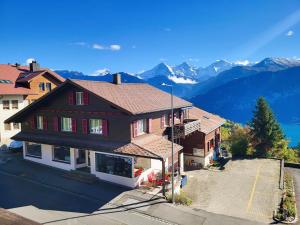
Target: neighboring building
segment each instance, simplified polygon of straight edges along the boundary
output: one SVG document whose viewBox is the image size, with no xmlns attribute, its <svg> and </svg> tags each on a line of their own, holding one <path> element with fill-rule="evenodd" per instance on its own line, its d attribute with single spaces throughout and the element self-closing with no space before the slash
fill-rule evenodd
<svg viewBox="0 0 300 225">
<path fill-rule="evenodd" d="M 4 64 L 0 64 L 0 146 L 9 144 L 10 138 L 21 130 L 19 123 L 11 123 L 5 124 L 4 121 L 5 120 L 35 100 L 60 84 L 65 80 L 54 72 L 47 69 L 43 69 L 39 68 L 37 62 L 32 62 L 29 67 L 17 65 Z"/>
<path fill-rule="evenodd" d="M 133 188 L 140 185 L 143 180 L 147 180 L 148 174 L 155 170 L 163 174 L 167 171 L 171 172 L 171 141 L 169 141 L 171 120 L 170 107 L 170 94 L 167 93 L 147 84 L 121 84 L 120 75 L 115 75 L 114 83 L 76 80 L 67 80 L 59 87 L 8 119 L 7 122 L 22 123 L 22 131 L 13 137 L 17 140 L 24 141 L 24 158 L 36 162 L 67 170 L 85 170 L 104 180 Z M 175 135 L 178 144 L 174 143 L 174 158 L 176 171 L 181 172 L 184 168 L 184 157 L 185 147 L 189 157 L 193 157 L 192 148 L 204 148 L 204 154 L 214 152 L 213 147 L 220 144 L 219 128 L 222 124 L 223 119 L 193 107 L 191 103 L 174 96 L 174 123 L 176 124 Z M 193 143 L 186 141 L 191 136 Z M 215 124 L 215 119 L 220 121 Z M 206 146 L 206 142 L 212 143 Z"/>
</svg>

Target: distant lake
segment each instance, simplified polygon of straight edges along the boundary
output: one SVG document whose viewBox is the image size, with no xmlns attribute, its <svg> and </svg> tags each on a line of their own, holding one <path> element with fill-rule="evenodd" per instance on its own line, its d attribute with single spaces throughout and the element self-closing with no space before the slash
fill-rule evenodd
<svg viewBox="0 0 300 225">
<path fill-rule="evenodd" d="M 285 134 L 290 141 L 289 146 L 291 146 L 292 147 L 297 145 L 300 141 L 300 124 L 282 124 L 281 122 L 281 126 L 285 133 Z"/>
</svg>

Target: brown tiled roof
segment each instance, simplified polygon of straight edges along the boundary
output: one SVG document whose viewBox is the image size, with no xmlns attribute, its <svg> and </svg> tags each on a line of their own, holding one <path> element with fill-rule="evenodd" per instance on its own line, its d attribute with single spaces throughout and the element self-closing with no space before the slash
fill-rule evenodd
<svg viewBox="0 0 300 225">
<path fill-rule="evenodd" d="M 133 143 L 130 143 L 114 150 L 112 151 L 115 153 L 120 154 L 131 155 L 145 157 L 152 158 L 156 158 L 160 159 L 161 157 L 149 151 L 148 151 Z"/>
<path fill-rule="evenodd" d="M 125 110 L 130 113 L 135 114 L 139 114 L 170 109 L 171 100 L 169 99 L 171 98 L 169 93 L 162 91 L 148 84 L 142 83 L 138 83 L 132 84 L 126 83 L 118 85 L 112 83 L 106 82 L 102 82 L 79 80 L 72 80 L 70 81 L 90 91 L 100 97 Z M 188 107 L 193 104 L 175 96 L 174 97 L 174 108 Z"/>
<path fill-rule="evenodd" d="M 207 134 L 224 124 L 226 120 L 217 115 L 213 114 L 196 107 L 192 107 L 194 108 L 189 109 L 189 118 L 192 119 L 199 119 L 200 121 L 201 132 L 205 133 Z"/>
<path fill-rule="evenodd" d="M 7 94 L 14 95 L 18 94 L 21 95 L 28 95 L 35 94 L 33 91 L 28 88 L 24 87 L 20 82 L 28 81 L 34 77 L 38 76 L 46 72 L 50 73 L 51 75 L 55 77 L 59 80 L 63 82 L 64 78 L 55 73 L 54 72 L 47 69 L 41 69 L 41 71 L 39 71 L 32 73 L 29 72 L 29 68 L 25 66 L 20 66 L 16 67 L 15 65 L 4 64 L 0 64 L 0 80 L 8 80 L 11 82 L 7 83 L 1 83 L 0 81 L 0 95 L 9 95 Z"/>
<path fill-rule="evenodd" d="M 170 141 L 165 138 L 164 137 L 153 134 L 147 134 L 135 138 L 132 142 L 133 143 L 141 148 L 146 150 L 153 154 L 162 158 L 166 158 L 170 156 L 171 156 L 171 141 Z M 183 149 L 183 147 L 175 143 L 174 144 L 174 154 Z"/>
</svg>

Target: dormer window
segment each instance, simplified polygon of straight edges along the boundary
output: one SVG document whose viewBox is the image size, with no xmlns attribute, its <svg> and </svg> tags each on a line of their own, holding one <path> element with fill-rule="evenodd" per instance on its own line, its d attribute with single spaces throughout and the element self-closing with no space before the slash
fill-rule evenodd
<svg viewBox="0 0 300 225">
<path fill-rule="evenodd" d="M 76 92 L 76 105 L 84 105 L 83 96 L 83 92 Z"/>
</svg>

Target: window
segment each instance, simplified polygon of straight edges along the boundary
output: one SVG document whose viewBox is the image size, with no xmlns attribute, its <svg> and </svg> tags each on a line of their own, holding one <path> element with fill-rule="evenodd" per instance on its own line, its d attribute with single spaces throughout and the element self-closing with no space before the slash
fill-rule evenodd
<svg viewBox="0 0 300 225">
<path fill-rule="evenodd" d="M 165 127 L 166 126 L 170 126 L 170 119 L 169 114 L 165 114 L 164 117 L 165 122 L 164 120 Z"/>
<path fill-rule="evenodd" d="M 103 134 L 102 125 L 102 120 L 100 119 L 90 119 L 89 122 L 89 133 L 94 134 Z"/>
<path fill-rule="evenodd" d="M 61 119 L 61 131 L 70 132 L 72 132 L 72 120 L 71 118 L 63 117 Z"/>
<path fill-rule="evenodd" d="M 83 98 L 83 92 L 76 92 L 76 105 L 84 105 Z"/>
<path fill-rule="evenodd" d="M 47 91 L 51 91 L 52 87 L 51 88 L 51 83 L 46 83 L 46 87 Z"/>
<path fill-rule="evenodd" d="M 25 148 L 26 152 L 25 151 L 26 155 L 26 156 L 35 157 L 41 158 L 42 154 L 41 156 L 41 144 L 34 143 L 30 142 L 26 142 L 26 150 Z"/>
<path fill-rule="evenodd" d="M 19 123 L 13 123 L 13 128 L 16 129 L 20 129 L 20 127 Z"/>
<path fill-rule="evenodd" d="M 10 109 L 9 100 L 4 100 L 2 101 L 3 107 L 4 110 L 9 110 Z"/>
<path fill-rule="evenodd" d="M 132 176 L 132 167 L 133 161 L 132 163 L 132 158 L 128 157 L 119 156 L 100 153 L 96 153 L 96 159 L 95 157 L 96 163 L 96 171 L 109 174 L 121 176 L 131 178 Z"/>
<path fill-rule="evenodd" d="M 43 130 L 43 116 L 37 116 L 36 119 L 37 124 L 36 122 L 37 125 L 36 128 L 40 130 Z"/>
<path fill-rule="evenodd" d="M 4 129 L 7 130 L 11 130 L 11 124 L 9 123 L 4 123 Z"/>
<path fill-rule="evenodd" d="M 41 91 L 45 91 L 45 83 L 41 82 L 40 84 L 39 82 L 39 90 Z"/>
<path fill-rule="evenodd" d="M 143 120 L 138 120 L 137 123 L 137 135 L 139 135 L 143 134 L 147 132 L 147 123 L 146 119 L 141 119 Z"/>
<path fill-rule="evenodd" d="M 12 100 L 12 109 L 18 109 L 18 100 Z"/>
<path fill-rule="evenodd" d="M 53 149 L 53 161 L 58 161 L 68 163 L 70 163 L 70 148 L 61 146 L 54 146 Z"/>
</svg>

